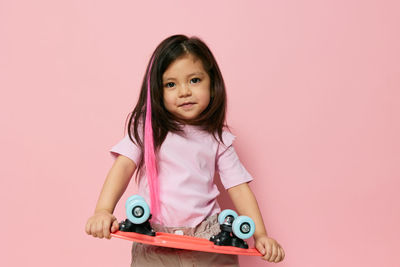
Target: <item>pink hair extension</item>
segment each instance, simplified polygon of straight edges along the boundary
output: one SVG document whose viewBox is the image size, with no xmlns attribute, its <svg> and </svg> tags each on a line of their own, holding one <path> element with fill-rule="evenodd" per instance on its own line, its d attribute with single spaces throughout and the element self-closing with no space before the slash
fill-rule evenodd
<svg viewBox="0 0 400 267">
<path fill-rule="evenodd" d="M 146 173 L 150 191 L 151 205 L 151 212 L 154 220 L 159 215 L 160 211 L 159 185 L 155 153 L 154 150 L 154 145 L 152 123 L 151 98 L 150 89 L 150 75 L 152 68 L 154 57 L 153 57 L 150 64 L 147 75 L 147 97 L 145 126 L 145 130 L 144 135 L 145 135 L 144 142 L 144 157 L 146 169 Z"/>
</svg>

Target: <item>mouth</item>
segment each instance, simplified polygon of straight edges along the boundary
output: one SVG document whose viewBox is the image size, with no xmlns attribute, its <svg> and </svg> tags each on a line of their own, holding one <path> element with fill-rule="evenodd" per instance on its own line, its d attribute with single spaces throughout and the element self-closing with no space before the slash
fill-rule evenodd
<svg viewBox="0 0 400 267">
<path fill-rule="evenodd" d="M 197 103 L 194 102 L 186 102 L 178 106 L 181 107 L 189 107 Z"/>
</svg>

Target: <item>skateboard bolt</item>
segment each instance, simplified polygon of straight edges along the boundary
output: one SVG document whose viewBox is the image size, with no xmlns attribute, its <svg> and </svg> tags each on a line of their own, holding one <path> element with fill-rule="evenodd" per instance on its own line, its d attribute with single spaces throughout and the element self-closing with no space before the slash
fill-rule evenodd
<svg viewBox="0 0 400 267">
<path fill-rule="evenodd" d="M 245 223 L 240 227 L 241 231 L 241 232 L 246 233 L 250 232 L 250 225 L 247 223 Z"/>
<path fill-rule="evenodd" d="M 133 215 L 136 217 L 142 217 L 144 213 L 144 212 L 143 208 L 142 208 L 138 206 L 136 207 L 134 207 L 133 211 Z"/>
<path fill-rule="evenodd" d="M 227 216 L 225 219 L 223 224 L 228 225 L 232 225 L 233 221 L 234 221 L 234 217 L 232 216 Z"/>
</svg>

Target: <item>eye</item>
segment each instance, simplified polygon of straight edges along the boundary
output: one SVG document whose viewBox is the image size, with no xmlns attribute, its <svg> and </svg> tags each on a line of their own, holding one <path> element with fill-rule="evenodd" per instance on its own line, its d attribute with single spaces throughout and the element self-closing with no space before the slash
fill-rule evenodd
<svg viewBox="0 0 400 267">
<path fill-rule="evenodd" d="M 191 82 L 195 83 L 199 83 L 200 81 L 200 79 L 198 78 L 193 78 L 192 77 Z"/>
<path fill-rule="evenodd" d="M 175 86 L 175 83 L 171 82 L 168 83 L 167 84 L 166 82 L 165 87 L 170 88 Z"/>
</svg>

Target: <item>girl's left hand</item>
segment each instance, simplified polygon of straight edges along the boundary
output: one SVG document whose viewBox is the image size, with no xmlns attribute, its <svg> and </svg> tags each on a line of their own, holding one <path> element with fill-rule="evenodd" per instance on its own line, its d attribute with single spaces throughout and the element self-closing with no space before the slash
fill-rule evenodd
<svg viewBox="0 0 400 267">
<path fill-rule="evenodd" d="M 258 251 L 262 254 L 263 254 L 262 258 L 270 262 L 274 262 L 277 263 L 283 260 L 285 256 L 285 253 L 282 247 L 277 242 L 277 241 L 265 235 L 255 238 L 255 246 Z"/>
</svg>

